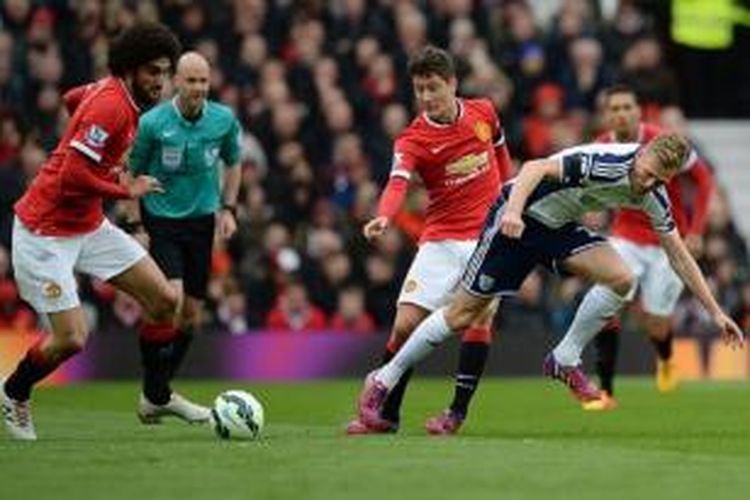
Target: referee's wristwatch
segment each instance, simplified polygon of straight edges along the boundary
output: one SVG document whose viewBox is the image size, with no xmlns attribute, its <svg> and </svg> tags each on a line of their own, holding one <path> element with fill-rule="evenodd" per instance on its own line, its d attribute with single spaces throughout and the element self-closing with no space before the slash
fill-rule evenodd
<svg viewBox="0 0 750 500">
<path fill-rule="evenodd" d="M 232 204 L 225 203 L 224 205 L 223 203 L 222 209 L 231 213 L 233 217 L 236 217 L 237 208 L 236 205 Z"/>
</svg>

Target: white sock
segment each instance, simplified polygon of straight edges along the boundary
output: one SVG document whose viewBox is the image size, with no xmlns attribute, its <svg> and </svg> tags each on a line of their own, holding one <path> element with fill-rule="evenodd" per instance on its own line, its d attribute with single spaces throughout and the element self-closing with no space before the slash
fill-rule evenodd
<svg viewBox="0 0 750 500">
<path fill-rule="evenodd" d="M 585 347 L 590 341 L 620 310 L 626 301 L 624 297 L 617 294 L 609 288 L 601 285 L 594 285 L 582 301 L 570 326 L 564 337 L 553 350 L 553 354 L 558 363 L 564 366 L 574 366 L 580 363 L 580 357 Z"/>
<path fill-rule="evenodd" d="M 435 311 L 418 326 L 392 359 L 378 371 L 376 378 L 390 390 L 394 387 L 404 372 L 424 358 L 446 339 L 454 333 L 449 327 L 445 319 L 444 312 L 445 307 Z"/>
</svg>

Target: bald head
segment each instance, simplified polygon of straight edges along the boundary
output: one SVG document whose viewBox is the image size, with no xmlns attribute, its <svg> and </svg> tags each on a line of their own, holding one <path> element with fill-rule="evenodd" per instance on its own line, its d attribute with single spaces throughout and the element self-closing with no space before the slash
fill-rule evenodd
<svg viewBox="0 0 750 500">
<path fill-rule="evenodd" d="M 206 73 L 210 73 L 210 67 L 208 62 L 205 57 L 195 51 L 191 51 L 183 54 L 178 60 L 176 67 L 176 74 L 178 75 L 186 73 L 201 72 Z"/>
<path fill-rule="evenodd" d="M 188 117 L 193 116 L 199 113 L 208 94 L 210 86 L 210 66 L 207 60 L 203 56 L 196 52 L 185 52 L 178 60 L 176 67 L 176 75 L 175 82 L 178 94 L 178 101 L 181 111 Z"/>
</svg>

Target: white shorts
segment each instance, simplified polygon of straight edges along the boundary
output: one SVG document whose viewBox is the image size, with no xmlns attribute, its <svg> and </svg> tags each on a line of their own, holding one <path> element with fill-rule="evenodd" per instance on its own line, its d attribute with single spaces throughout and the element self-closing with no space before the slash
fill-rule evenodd
<svg viewBox="0 0 750 500">
<path fill-rule="evenodd" d="M 642 308 L 645 312 L 656 316 L 667 317 L 672 314 L 683 290 L 684 284 L 671 267 L 667 254 L 660 246 L 646 245 L 639 245 L 623 239 L 611 237 L 610 239 L 613 246 L 623 258 L 635 275 L 639 284 Z"/>
<path fill-rule="evenodd" d="M 27 229 L 16 216 L 13 223 L 12 246 L 12 255 L 14 275 L 21 297 L 34 307 L 37 312 L 42 313 L 58 312 L 76 307 L 80 305 L 74 271 L 85 273 L 105 281 L 125 271 L 134 265 L 146 255 L 146 251 L 131 237 L 106 219 L 102 223 L 96 230 L 86 234 L 73 236 L 46 236 L 34 234 Z"/>
<path fill-rule="evenodd" d="M 403 284 L 397 303 L 408 303 L 417 305 L 428 310 L 433 311 L 446 304 L 457 286 L 476 245 L 476 240 L 447 240 L 436 242 L 427 242 L 421 245 L 411 265 Z"/>
</svg>

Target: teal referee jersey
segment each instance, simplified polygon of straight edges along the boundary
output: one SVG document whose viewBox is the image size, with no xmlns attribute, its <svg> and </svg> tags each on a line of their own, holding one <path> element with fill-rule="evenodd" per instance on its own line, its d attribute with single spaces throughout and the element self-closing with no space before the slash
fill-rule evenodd
<svg viewBox="0 0 750 500">
<path fill-rule="evenodd" d="M 129 167 L 133 175 L 147 174 L 155 177 L 161 182 L 165 192 L 150 194 L 144 197 L 142 201 L 147 211 L 154 216 L 173 218 L 195 217 L 216 212 L 221 204 L 221 170 L 239 164 L 241 128 L 232 111 L 226 106 L 206 100 L 200 115 L 194 120 L 186 120 L 180 112 L 174 98 L 155 107 L 141 116 L 136 140 L 131 153 Z"/>
</svg>

